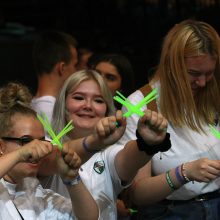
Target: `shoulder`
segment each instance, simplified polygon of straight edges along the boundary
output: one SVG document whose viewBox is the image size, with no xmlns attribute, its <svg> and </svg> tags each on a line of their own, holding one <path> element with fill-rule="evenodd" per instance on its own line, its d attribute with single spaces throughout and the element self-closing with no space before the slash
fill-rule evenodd
<svg viewBox="0 0 220 220">
<path fill-rule="evenodd" d="M 32 104 L 42 103 L 41 102 L 43 103 L 46 102 L 50 102 L 54 103 L 56 100 L 56 98 L 52 96 L 42 96 L 40 97 L 34 97 L 31 102 L 32 102 Z"/>
</svg>

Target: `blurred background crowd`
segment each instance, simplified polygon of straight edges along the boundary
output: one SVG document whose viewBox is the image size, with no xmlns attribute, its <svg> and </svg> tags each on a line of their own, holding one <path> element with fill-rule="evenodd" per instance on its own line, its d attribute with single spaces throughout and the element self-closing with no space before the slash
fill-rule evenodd
<svg viewBox="0 0 220 220">
<path fill-rule="evenodd" d="M 37 84 L 36 77 L 34 71 L 32 57 L 32 49 L 33 43 L 38 33 L 50 29 L 63 31 L 72 35 L 78 40 L 78 49 L 87 49 L 95 53 L 119 53 L 125 55 L 130 61 L 134 69 L 136 89 L 146 82 L 148 71 L 158 63 L 160 50 L 163 38 L 169 29 L 176 23 L 189 18 L 193 18 L 205 21 L 211 24 L 219 33 L 220 29 L 220 21 L 219 17 L 220 5 L 220 1 L 216 0 L 136 0 L 132 1 L 124 0 L 41 0 L 0 0 L 0 54 L 1 84 L 11 80 L 19 80 L 27 85 L 35 92 Z"/>
</svg>

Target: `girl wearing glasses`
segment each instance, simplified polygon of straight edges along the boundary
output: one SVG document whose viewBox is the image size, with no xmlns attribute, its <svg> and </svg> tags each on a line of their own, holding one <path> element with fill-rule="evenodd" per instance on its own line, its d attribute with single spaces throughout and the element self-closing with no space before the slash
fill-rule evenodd
<svg viewBox="0 0 220 220">
<path fill-rule="evenodd" d="M 81 163 L 80 159 L 73 149 L 77 149 L 82 148 L 82 138 L 75 141 L 69 141 L 64 144 L 61 151 L 56 150 L 55 166 L 69 195 L 70 199 L 66 199 L 50 190 L 43 189 L 36 177 L 41 160 L 45 157 L 52 154 L 55 148 L 52 144 L 44 139 L 44 128 L 38 120 L 36 116 L 36 112 L 30 108 L 31 95 L 26 87 L 15 83 L 10 83 L 0 90 L 0 183 L 0 219 L 14 220 L 27 219 L 37 219 L 41 220 L 50 219 L 75 219 L 76 216 L 79 219 L 98 219 L 98 210 L 97 205 L 78 175 L 78 170 Z M 92 150 L 97 144 L 99 148 L 110 144 L 113 140 L 116 118 L 104 118 L 105 127 L 104 129 L 101 121 L 97 124 L 96 133 L 87 137 L 87 142 L 89 146 L 88 150 Z M 117 122 L 122 123 L 119 117 Z M 111 132 L 111 138 L 107 137 Z"/>
</svg>

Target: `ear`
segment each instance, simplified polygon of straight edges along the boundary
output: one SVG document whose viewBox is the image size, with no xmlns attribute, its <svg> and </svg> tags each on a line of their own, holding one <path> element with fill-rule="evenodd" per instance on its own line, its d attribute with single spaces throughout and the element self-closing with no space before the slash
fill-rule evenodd
<svg viewBox="0 0 220 220">
<path fill-rule="evenodd" d="M 60 76 L 62 76 L 64 74 L 65 70 L 65 62 L 61 61 L 62 62 L 57 63 L 56 68 L 59 75 Z"/>
</svg>

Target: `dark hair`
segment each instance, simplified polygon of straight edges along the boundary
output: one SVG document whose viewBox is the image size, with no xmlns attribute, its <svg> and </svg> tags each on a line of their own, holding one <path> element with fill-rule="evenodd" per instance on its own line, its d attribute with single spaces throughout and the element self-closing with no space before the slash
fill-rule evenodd
<svg viewBox="0 0 220 220">
<path fill-rule="evenodd" d="M 88 64 L 89 68 L 95 69 L 97 65 L 101 62 L 107 62 L 113 65 L 117 70 L 121 77 L 122 81 L 121 86 L 121 90 L 123 94 L 123 95 L 127 96 L 133 92 L 135 88 L 134 78 L 134 74 L 132 66 L 130 62 L 124 55 L 118 54 L 96 54 L 90 58 Z"/>
<path fill-rule="evenodd" d="M 75 48 L 77 47 L 77 43 L 75 39 L 70 35 L 66 33 L 55 31 L 46 31 L 39 35 L 34 44 L 33 49 L 33 60 L 35 69 L 37 74 L 40 75 L 44 72 L 45 73 L 49 73 L 57 62 L 62 61 L 69 63 L 71 60 L 72 55 L 71 54 L 70 48 L 71 46 Z"/>
<path fill-rule="evenodd" d="M 8 133 L 12 127 L 12 118 L 15 114 L 19 113 L 23 115 L 28 115 L 36 117 L 36 113 L 30 106 L 32 96 L 29 90 L 25 85 L 19 83 L 13 82 L 11 82 L 1 88 L 0 91 L 0 135 L 4 135 Z"/>
</svg>

